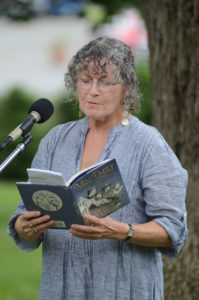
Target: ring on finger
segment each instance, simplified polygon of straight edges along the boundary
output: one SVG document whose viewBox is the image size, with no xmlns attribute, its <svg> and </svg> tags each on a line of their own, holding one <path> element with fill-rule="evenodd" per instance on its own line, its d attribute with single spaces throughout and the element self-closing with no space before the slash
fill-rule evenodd
<svg viewBox="0 0 199 300">
<path fill-rule="evenodd" d="M 28 227 L 33 228 L 34 227 L 32 223 L 30 223 L 29 222 Z"/>
<path fill-rule="evenodd" d="M 38 232 L 38 230 L 34 227 L 30 227 L 32 228 L 32 232 L 33 234 Z"/>
</svg>

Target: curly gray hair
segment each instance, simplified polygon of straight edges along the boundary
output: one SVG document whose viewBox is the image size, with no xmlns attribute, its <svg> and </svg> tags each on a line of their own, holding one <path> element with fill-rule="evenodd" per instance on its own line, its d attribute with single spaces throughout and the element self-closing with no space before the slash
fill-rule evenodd
<svg viewBox="0 0 199 300">
<path fill-rule="evenodd" d="M 134 61 L 134 57 L 129 47 L 124 43 L 116 39 L 107 37 L 104 37 L 100 37 L 96 39 L 91 41 L 79 50 L 72 58 L 69 62 L 68 66 L 68 70 L 65 76 L 65 84 L 68 92 L 73 94 L 76 90 L 76 85 L 78 78 L 80 72 L 87 67 L 90 62 L 94 63 L 96 72 L 105 72 L 105 68 L 107 63 L 115 67 L 113 68 L 115 79 L 124 85 L 125 91 L 125 95 L 122 100 L 122 104 L 123 110 L 130 112 L 137 111 L 140 109 L 140 102 L 141 96 L 138 87 L 138 81 L 136 75 Z M 102 59 L 104 62 L 104 58 L 106 63 L 102 65 Z"/>
</svg>

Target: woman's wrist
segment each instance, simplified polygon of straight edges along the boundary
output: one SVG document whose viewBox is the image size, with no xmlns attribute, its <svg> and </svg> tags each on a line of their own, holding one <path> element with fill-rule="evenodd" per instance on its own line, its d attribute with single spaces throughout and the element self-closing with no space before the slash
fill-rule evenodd
<svg viewBox="0 0 199 300">
<path fill-rule="evenodd" d="M 118 235 L 117 238 L 119 240 L 124 240 L 128 237 L 129 229 L 129 224 L 125 223 L 120 223 L 120 227 L 118 231 Z"/>
<path fill-rule="evenodd" d="M 135 229 L 135 231 L 132 236 L 129 240 L 129 241 L 141 246 L 152 247 L 170 247 L 172 243 L 168 234 L 164 228 L 160 225 L 154 221 L 150 221 L 150 222 L 142 224 L 137 224 L 133 225 L 133 229 Z"/>
<path fill-rule="evenodd" d="M 123 240 L 126 241 L 130 241 L 128 240 L 132 239 L 133 234 L 134 230 L 134 228 L 132 224 L 128 224 L 129 228 L 127 235 L 127 237 Z"/>
</svg>

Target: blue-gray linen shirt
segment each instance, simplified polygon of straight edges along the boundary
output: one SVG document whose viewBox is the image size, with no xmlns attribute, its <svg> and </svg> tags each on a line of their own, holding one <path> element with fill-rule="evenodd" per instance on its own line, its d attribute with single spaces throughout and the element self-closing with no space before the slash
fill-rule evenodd
<svg viewBox="0 0 199 300">
<path fill-rule="evenodd" d="M 25 210 L 21 199 L 16 211 L 12 216 L 9 222 L 8 231 L 20 248 L 26 251 L 32 251 L 42 243 L 43 249 L 43 263 L 42 280 L 39 293 L 40 300 L 145 300 L 163 300 L 163 275 L 161 253 L 173 258 L 178 254 L 187 236 L 185 197 L 187 182 L 187 173 L 181 166 L 175 155 L 164 139 L 156 129 L 143 123 L 132 115 L 128 126 L 120 125 L 113 127 L 109 134 L 107 143 L 98 159 L 100 161 L 110 158 L 116 158 L 118 164 L 131 201 L 128 205 L 110 215 L 113 219 L 127 223 L 141 224 L 152 220 L 163 226 L 171 238 L 172 246 L 167 248 L 144 247 L 122 241 L 106 239 L 100 240 L 87 240 L 74 237 L 66 230 L 60 230 L 50 229 L 46 232 L 34 243 L 29 243 L 19 238 L 14 228 L 14 223 L 17 216 Z M 37 153 L 31 165 L 35 168 L 46 169 L 63 172 L 66 182 L 73 175 L 80 170 L 80 164 L 84 141 L 88 128 L 88 117 L 80 120 L 56 126 L 47 135 L 41 142 Z"/>
</svg>

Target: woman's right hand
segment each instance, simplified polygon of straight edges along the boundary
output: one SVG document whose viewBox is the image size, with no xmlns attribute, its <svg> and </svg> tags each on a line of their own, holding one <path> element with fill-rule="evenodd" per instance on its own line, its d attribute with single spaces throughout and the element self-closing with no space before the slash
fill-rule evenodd
<svg viewBox="0 0 199 300">
<path fill-rule="evenodd" d="M 54 224 L 54 221 L 50 219 L 50 216 L 46 215 L 41 217 L 41 213 L 38 211 L 27 211 L 17 217 L 15 224 L 15 229 L 20 237 L 29 242 L 33 242 L 37 240 L 40 235 L 48 229 Z"/>
</svg>

